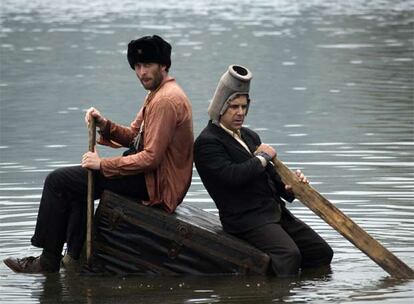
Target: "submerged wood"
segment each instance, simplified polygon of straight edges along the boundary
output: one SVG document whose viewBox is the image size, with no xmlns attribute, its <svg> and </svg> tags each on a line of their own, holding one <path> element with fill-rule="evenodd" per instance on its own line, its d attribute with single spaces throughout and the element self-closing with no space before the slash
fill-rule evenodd
<svg viewBox="0 0 414 304">
<path fill-rule="evenodd" d="M 183 274 L 266 274 L 269 262 L 268 255 L 239 239 L 224 232 L 218 216 L 195 207 L 184 203 L 179 206 L 174 214 L 169 214 L 160 208 L 146 206 L 135 200 L 106 191 L 101 199 L 95 215 L 94 261 L 105 271 L 116 273 L 160 274 L 168 275 Z"/>
<path fill-rule="evenodd" d="M 285 165 L 281 161 L 276 159 L 274 162 L 275 168 L 285 184 L 291 185 L 296 198 L 309 208 L 326 222 L 340 233 L 381 267 L 392 276 L 396 278 L 407 279 L 414 278 L 414 271 L 392 253 L 383 246 L 330 202 L 313 188 L 310 185 L 301 183 L 293 172 Z"/>
</svg>

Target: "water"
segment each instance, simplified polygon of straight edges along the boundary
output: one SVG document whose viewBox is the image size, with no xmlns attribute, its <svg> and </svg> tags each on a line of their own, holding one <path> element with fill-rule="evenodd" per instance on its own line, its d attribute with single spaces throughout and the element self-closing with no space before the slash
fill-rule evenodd
<svg viewBox="0 0 414 304">
<path fill-rule="evenodd" d="M 79 163 L 81 155 L 87 148 L 87 133 L 83 120 L 84 110 L 93 104 L 114 121 L 126 124 L 132 119 L 145 94 L 126 62 L 126 44 L 132 39 L 145 34 L 160 34 L 173 44 L 173 63 L 171 71 L 188 94 L 193 104 L 195 135 L 199 133 L 207 121 L 206 108 L 220 76 L 231 63 L 245 64 L 254 74 L 251 91 L 253 102 L 246 123 L 261 135 L 263 141 L 276 146 L 280 159 L 293 169 L 301 168 L 312 181 L 312 185 L 380 242 L 410 266 L 414 266 L 414 98 L 414 65 L 413 46 L 414 2 L 401 0 L 345 1 L 231 1 L 154 1 L 142 3 L 138 1 L 43 1 L 3 0 L 1 5 L 0 66 L 0 258 L 38 254 L 38 249 L 28 246 L 34 227 L 41 190 L 46 174 L 55 168 Z M 335 252 L 331 275 L 310 274 L 294 280 L 257 277 L 119 277 L 89 278 L 73 276 L 65 272 L 48 276 L 14 274 L 1 263 L 0 268 L 1 303 L 348 303 L 409 303 L 414 297 L 414 281 L 395 280 L 299 202 L 295 202 L 288 208 L 322 235 L 332 246 Z M 216 213 L 214 205 L 194 171 L 193 182 L 185 202 Z M 118 155 L 120 151 L 98 148 L 102 156 Z"/>
</svg>

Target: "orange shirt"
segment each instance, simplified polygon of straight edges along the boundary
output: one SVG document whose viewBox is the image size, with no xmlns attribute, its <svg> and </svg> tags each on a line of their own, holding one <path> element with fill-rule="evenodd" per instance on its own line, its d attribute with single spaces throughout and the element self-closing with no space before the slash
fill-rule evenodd
<svg viewBox="0 0 414 304">
<path fill-rule="evenodd" d="M 110 122 L 109 136 L 100 138 L 99 143 L 104 145 L 129 147 L 144 120 L 144 127 L 143 150 L 133 155 L 103 158 L 101 162 L 101 171 L 105 177 L 114 177 L 144 173 L 149 197 L 148 205 L 163 204 L 166 210 L 171 214 L 182 201 L 191 183 L 193 155 L 193 131 L 191 105 L 188 98 L 173 78 L 168 77 L 158 89 L 148 94 L 142 107 L 129 128 Z"/>
</svg>

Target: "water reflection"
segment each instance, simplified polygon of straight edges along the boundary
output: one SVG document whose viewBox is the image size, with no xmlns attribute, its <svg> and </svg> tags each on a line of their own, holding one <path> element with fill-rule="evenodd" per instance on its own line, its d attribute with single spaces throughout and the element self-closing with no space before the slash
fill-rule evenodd
<svg viewBox="0 0 414 304">
<path fill-rule="evenodd" d="M 54 275 L 45 277 L 43 281 L 42 293 L 39 297 L 40 303 L 60 303 L 68 300 L 91 303 L 113 303 L 114 299 L 121 298 L 123 303 L 164 303 L 168 304 L 177 303 L 251 303 L 253 298 L 255 303 L 268 303 L 285 299 L 295 294 L 294 290 L 306 286 L 310 288 L 322 281 L 329 282 L 329 276 L 313 275 L 304 280 L 290 279 L 279 280 L 274 278 L 234 276 L 212 277 L 189 276 L 179 277 L 109 277 L 91 278 L 67 274 L 59 276 Z M 57 289 L 61 293 L 56 293 Z"/>
<path fill-rule="evenodd" d="M 409 296 L 407 292 L 407 282 L 387 278 L 379 280 L 371 280 L 357 287 L 354 280 L 359 280 L 359 275 L 343 279 L 340 285 L 334 283 L 335 277 L 329 274 L 308 273 L 299 279 L 281 279 L 261 277 L 227 276 L 202 277 L 198 276 L 158 277 L 90 277 L 62 272 L 62 274 L 53 274 L 45 276 L 37 275 L 27 278 L 27 292 L 15 291 L 9 287 L 3 295 L 4 300 L 30 297 L 40 303 L 61 303 L 65 302 L 82 303 L 151 303 L 163 303 L 167 304 L 180 303 L 270 303 L 278 302 L 313 303 L 325 303 L 340 302 L 352 300 L 356 302 L 392 298 L 397 294 L 402 298 Z M 11 281 L 10 286 L 15 282 Z M 323 293 L 318 292 L 323 289 Z"/>
</svg>

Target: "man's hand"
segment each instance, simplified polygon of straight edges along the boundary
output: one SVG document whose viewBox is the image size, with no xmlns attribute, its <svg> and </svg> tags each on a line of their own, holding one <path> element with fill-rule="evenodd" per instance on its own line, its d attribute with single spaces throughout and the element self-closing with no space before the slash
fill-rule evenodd
<svg viewBox="0 0 414 304">
<path fill-rule="evenodd" d="M 256 150 L 254 153 L 254 155 L 256 155 L 262 152 L 267 153 L 265 154 L 269 155 L 270 159 L 274 159 L 276 156 L 277 155 L 276 150 L 269 145 L 265 144 L 262 143 Z"/>
<path fill-rule="evenodd" d="M 92 107 L 88 109 L 85 115 L 85 122 L 89 127 L 89 122 L 91 121 L 92 117 L 95 118 L 96 124 L 96 126 L 100 128 L 101 130 L 105 128 L 107 121 L 107 119 L 103 116 L 101 114 L 98 110 L 93 107 Z"/>
<path fill-rule="evenodd" d="M 84 168 L 86 168 L 94 170 L 100 170 L 101 159 L 99 156 L 95 146 L 95 152 L 91 152 L 89 151 L 84 154 L 82 158 L 81 165 Z"/>
<path fill-rule="evenodd" d="M 301 171 L 302 170 L 296 170 L 296 172 L 295 173 L 301 183 L 305 184 L 309 184 L 309 181 L 306 177 Z M 291 185 L 285 185 L 285 190 L 289 192 L 292 192 L 292 188 Z"/>
</svg>

